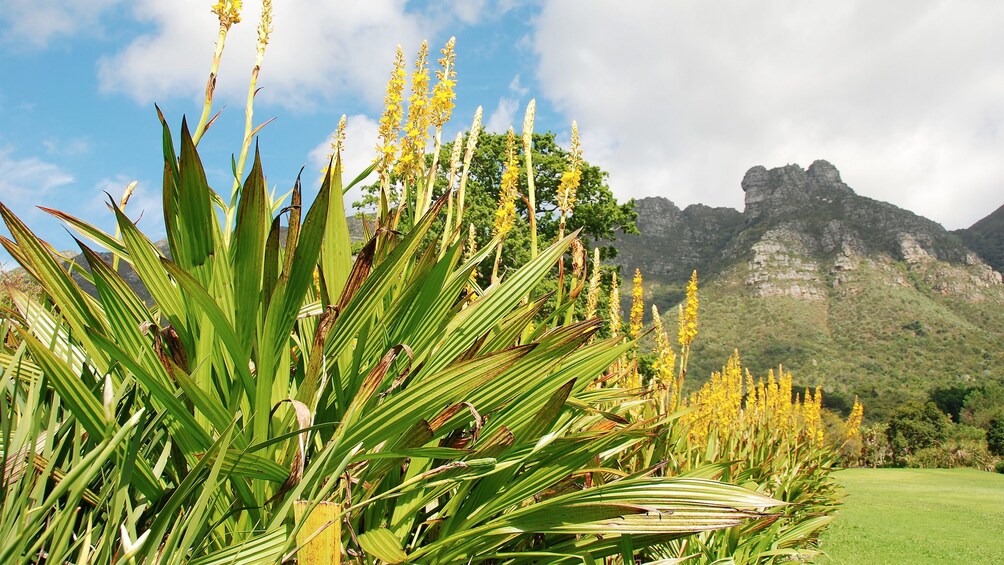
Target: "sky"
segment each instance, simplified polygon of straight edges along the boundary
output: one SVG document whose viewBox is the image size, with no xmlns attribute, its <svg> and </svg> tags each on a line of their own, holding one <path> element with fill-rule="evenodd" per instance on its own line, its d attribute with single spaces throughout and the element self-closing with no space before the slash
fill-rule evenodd
<svg viewBox="0 0 1004 565">
<path fill-rule="evenodd" d="M 412 62 L 423 38 L 435 54 L 452 35 L 457 37 L 458 105 L 443 138 L 467 129 L 479 104 L 489 131 L 519 130 L 527 102 L 537 100 L 536 131 L 554 130 L 567 145 L 570 122 L 577 119 L 586 160 L 609 172 L 609 185 L 618 199 L 664 196 L 682 207 L 695 203 L 743 209 L 742 177 L 748 168 L 829 160 L 858 194 L 893 203 L 954 229 L 968 227 L 1004 203 L 1004 3 L 996 0 L 938 1 L 910 0 L 818 2 L 801 0 L 696 2 L 552 0 L 441 0 L 436 2 L 275 0 L 272 35 L 258 82 L 254 124 L 272 119 L 258 139 L 268 183 L 280 194 L 289 190 L 302 166 L 306 185 L 316 187 L 340 115 L 348 115 L 346 171 L 353 176 L 373 159 L 377 125 L 396 44 Z M 60 223 L 34 206 L 51 206 L 112 230 L 105 192 L 117 198 L 129 181 L 139 181 L 127 211 L 153 239 L 163 237 L 159 187 L 162 171 L 161 130 L 153 104 L 160 106 L 177 138 L 183 116 L 197 123 L 219 24 L 208 0 L 2 0 L 0 7 L 0 199 L 57 249 L 72 249 L 73 241 Z M 224 110 L 198 146 L 212 186 L 229 195 L 231 156 L 239 152 L 260 4 L 246 0 L 241 20 L 230 32 L 221 64 L 214 108 Z M 0 250 L 0 264 L 11 258 Z"/>
</svg>

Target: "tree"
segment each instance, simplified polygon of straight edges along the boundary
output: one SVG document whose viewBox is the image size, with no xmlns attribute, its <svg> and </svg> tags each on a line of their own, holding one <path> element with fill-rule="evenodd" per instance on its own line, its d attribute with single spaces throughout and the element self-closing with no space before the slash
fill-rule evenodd
<svg viewBox="0 0 1004 565">
<path fill-rule="evenodd" d="M 922 402 L 914 402 L 903 405 L 896 410 L 891 418 L 886 432 L 893 452 L 894 461 L 898 464 L 902 463 L 904 457 L 924 448 L 934 446 L 945 439 L 952 424 L 950 418 L 937 407 L 932 401 Z"/>
<path fill-rule="evenodd" d="M 582 173 L 574 210 L 567 220 L 566 233 L 582 227 L 582 241 L 589 248 L 598 241 L 614 240 L 618 232 L 636 234 L 634 200 L 619 204 L 607 184 L 608 173 L 584 161 L 581 166 Z M 505 161 L 506 135 L 481 132 L 465 189 L 465 208 L 462 236 L 467 237 L 467 226 L 474 224 L 478 247 L 490 242 Z M 554 132 L 533 134 L 532 162 L 534 174 L 538 244 L 543 248 L 557 237 L 559 221 L 557 198 L 557 188 L 568 163 L 569 152 L 558 144 Z M 526 170 L 524 158 L 520 150 L 518 191 L 523 198 L 517 202 L 518 218 L 503 247 L 503 269 L 510 270 L 529 261 L 530 251 Z M 434 197 L 439 197 L 446 189 L 453 146 L 452 142 L 443 145 L 440 152 Z M 379 185 L 372 185 L 364 189 L 368 196 L 356 204 L 357 208 L 373 206 Z M 616 254 L 614 247 L 602 247 L 602 255 L 605 259 Z M 426 161 L 431 166 L 431 154 Z"/>
<path fill-rule="evenodd" d="M 1004 419 L 1004 383 L 996 382 L 986 383 L 982 388 L 973 391 L 966 397 L 961 414 L 961 422 L 989 430 L 990 421 L 994 419 Z"/>
<path fill-rule="evenodd" d="M 986 438 L 988 450 L 992 454 L 1000 457 L 1004 457 L 1004 417 L 996 417 L 989 422 L 988 428 L 986 434 Z"/>
</svg>

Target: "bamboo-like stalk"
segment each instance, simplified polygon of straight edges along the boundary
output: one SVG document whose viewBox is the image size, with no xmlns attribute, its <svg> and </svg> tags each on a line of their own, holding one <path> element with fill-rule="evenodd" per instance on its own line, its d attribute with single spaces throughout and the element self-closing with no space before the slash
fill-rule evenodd
<svg viewBox="0 0 1004 565">
<path fill-rule="evenodd" d="M 252 138 L 267 122 L 257 128 L 253 128 L 253 107 L 254 99 L 257 93 L 257 81 L 263 61 L 266 48 L 272 28 L 272 0 L 262 0 L 262 12 L 258 28 L 258 36 L 255 63 L 251 71 L 245 109 L 245 124 L 244 135 L 240 155 L 237 161 L 232 187 L 231 195 L 225 217 L 225 227 L 226 233 L 230 232 L 234 219 L 243 170 L 247 157 Z"/>
<path fill-rule="evenodd" d="M 218 71 L 225 45 L 225 41 L 230 27 L 240 21 L 240 3 L 221 2 L 214 6 L 212 11 L 219 16 L 219 26 L 217 39 L 212 60 L 210 73 L 206 85 L 203 108 L 199 122 L 192 136 L 193 143 L 197 145 L 205 131 L 209 122 L 215 90 Z"/>
<path fill-rule="evenodd" d="M 536 258 L 538 251 L 536 211 L 535 183 L 532 162 L 532 137 L 535 112 L 535 99 L 531 99 L 527 107 L 523 123 L 522 140 L 524 152 L 527 179 L 528 215 L 530 229 L 531 249 L 531 258 Z"/>
</svg>

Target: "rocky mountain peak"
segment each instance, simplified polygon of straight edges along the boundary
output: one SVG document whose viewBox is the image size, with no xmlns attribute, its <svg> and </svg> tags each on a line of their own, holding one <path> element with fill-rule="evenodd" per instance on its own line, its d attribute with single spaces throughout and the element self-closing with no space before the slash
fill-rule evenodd
<svg viewBox="0 0 1004 565">
<path fill-rule="evenodd" d="M 748 170 L 742 181 L 741 186 L 745 193 L 745 209 L 744 213 L 749 221 L 765 217 L 776 217 L 786 215 L 800 208 L 819 202 L 828 203 L 838 198 L 855 193 L 841 179 L 839 171 L 835 166 L 824 160 L 817 160 L 806 170 L 796 163 L 771 169 L 758 165 Z"/>
<path fill-rule="evenodd" d="M 636 224 L 639 230 L 643 233 L 661 237 L 669 236 L 679 221 L 682 211 L 671 201 L 662 197 L 647 197 L 635 201 L 636 209 L 638 214 Z"/>
</svg>

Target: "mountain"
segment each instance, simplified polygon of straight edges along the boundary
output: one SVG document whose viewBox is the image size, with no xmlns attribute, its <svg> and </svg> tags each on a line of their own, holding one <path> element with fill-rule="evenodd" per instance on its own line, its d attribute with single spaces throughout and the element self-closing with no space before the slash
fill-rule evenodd
<svg viewBox="0 0 1004 565">
<path fill-rule="evenodd" d="M 831 163 L 816 160 L 807 170 L 795 164 L 776 168 L 752 167 L 741 181 L 746 203 L 743 211 L 694 205 L 681 210 L 665 198 L 648 198 L 637 201 L 639 235 L 620 235 L 614 243 L 624 278 L 640 267 L 646 279 L 646 298 L 668 313 L 666 323 L 675 324 L 673 311 L 691 270 L 699 271 L 701 294 L 701 326 L 691 363 L 691 375 L 704 377 L 720 367 L 735 347 L 756 376 L 781 363 L 791 370 L 801 386 L 823 385 L 824 395 L 835 408 L 846 406 L 859 394 L 873 418 L 879 418 L 907 398 L 918 398 L 931 388 L 1004 377 L 1004 292 L 1001 274 L 968 245 L 966 235 L 950 233 L 937 223 L 897 207 L 855 194 Z M 968 230 L 977 233 L 1000 233 L 1000 210 Z"/>
<path fill-rule="evenodd" d="M 997 271 L 1004 272 L 1004 205 L 992 213 L 969 227 L 955 232 L 969 248 L 975 251 L 980 257 Z"/>
</svg>

